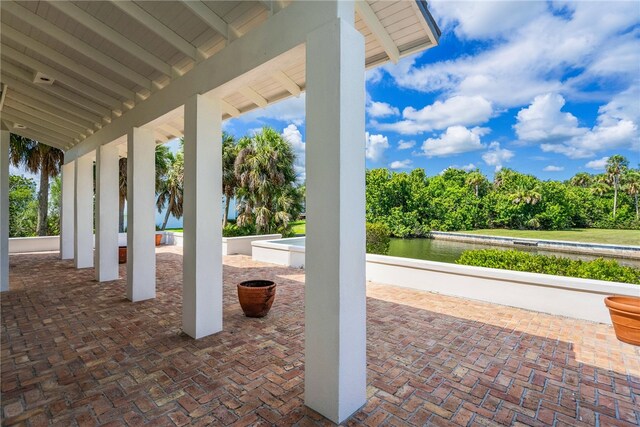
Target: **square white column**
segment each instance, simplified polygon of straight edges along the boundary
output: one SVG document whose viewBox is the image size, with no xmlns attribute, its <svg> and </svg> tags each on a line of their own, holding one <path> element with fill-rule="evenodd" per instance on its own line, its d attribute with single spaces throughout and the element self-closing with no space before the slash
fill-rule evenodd
<svg viewBox="0 0 640 427">
<path fill-rule="evenodd" d="M 0 133 L 0 292 L 9 291 L 9 258 L 8 254 L 9 232 L 9 155 L 10 131 L 1 130 Z"/>
<path fill-rule="evenodd" d="M 96 267 L 96 280 L 100 282 L 119 279 L 118 252 L 118 225 L 119 165 L 118 150 L 116 146 L 107 144 L 99 147 L 96 151 L 96 225 L 96 249 L 95 253 Z"/>
<path fill-rule="evenodd" d="M 61 172 L 61 192 L 60 223 L 60 255 L 61 259 L 74 259 L 74 243 L 75 241 L 74 234 L 75 188 L 75 161 L 70 162 L 62 165 Z"/>
<path fill-rule="evenodd" d="M 128 133 L 127 152 L 127 286 L 127 298 L 134 302 L 155 298 L 156 290 L 155 226 L 155 138 L 152 130 L 140 128 L 134 128 Z"/>
<path fill-rule="evenodd" d="M 222 198 L 222 157 L 221 112 L 219 100 L 206 98 L 201 95 L 195 95 L 185 104 L 184 151 L 185 174 L 184 179 L 184 222 L 183 273 L 183 331 L 195 339 L 222 331 L 223 306 L 222 301 L 223 290 L 222 271 L 222 232 L 221 228 L 222 214 L 220 202 Z"/>
<path fill-rule="evenodd" d="M 93 159 L 92 155 L 88 154 L 76 159 L 74 182 L 75 193 L 74 216 L 74 256 L 76 269 L 93 267 L 94 259 L 93 250 L 94 238 L 93 219 L 94 221 L 93 208 L 94 182 L 93 171 Z"/>
<path fill-rule="evenodd" d="M 339 2 L 336 6 L 340 18 L 315 30 L 308 35 L 306 49 L 306 116 L 306 161 L 307 193 L 305 316 L 305 404 L 336 423 L 341 423 L 366 403 L 366 293 L 365 270 L 365 131 L 364 38 L 353 26 L 353 8 L 350 13 L 340 14 L 349 5 Z"/>
</svg>

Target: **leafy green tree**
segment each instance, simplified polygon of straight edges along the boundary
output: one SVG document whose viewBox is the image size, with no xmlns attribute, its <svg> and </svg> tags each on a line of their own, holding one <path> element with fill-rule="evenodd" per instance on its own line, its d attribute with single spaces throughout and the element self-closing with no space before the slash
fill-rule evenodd
<svg viewBox="0 0 640 427">
<path fill-rule="evenodd" d="M 640 219 L 639 203 L 640 185 L 640 170 L 629 170 L 623 177 L 624 187 L 626 191 L 630 196 L 634 198 L 635 208 L 636 220 Z"/>
<path fill-rule="evenodd" d="M 170 214 L 179 220 L 183 214 L 184 190 L 184 156 L 182 147 L 175 155 L 169 152 L 166 156 L 166 160 L 168 165 L 168 170 L 163 178 L 160 182 L 157 191 L 158 196 L 156 204 L 159 214 L 167 205 L 167 209 L 160 229 L 165 230 Z"/>
<path fill-rule="evenodd" d="M 593 179 L 591 175 L 587 173 L 583 172 L 579 172 L 581 173 L 578 173 L 569 180 L 570 184 L 577 187 L 581 187 L 585 188 L 590 186 L 592 183 Z"/>
<path fill-rule="evenodd" d="M 230 202 L 236 194 L 236 190 L 238 186 L 238 180 L 235 173 L 235 163 L 238 153 L 238 147 L 233 136 L 223 131 L 222 140 L 222 166 L 223 170 L 222 179 L 222 189 L 225 200 L 225 207 L 223 221 L 223 227 L 226 227 L 228 223 Z"/>
<path fill-rule="evenodd" d="M 613 216 L 615 220 L 618 198 L 618 192 L 620 184 L 620 178 L 626 170 L 628 166 L 628 160 L 624 156 L 620 155 L 613 155 L 607 160 L 606 167 L 606 173 L 610 180 L 614 189 L 614 193 Z"/>
<path fill-rule="evenodd" d="M 59 174 L 64 158 L 64 153 L 58 149 L 28 138 L 13 134 L 11 134 L 10 139 L 9 155 L 11 164 L 17 167 L 23 167 L 31 173 L 40 175 L 40 179 L 38 192 L 37 236 L 45 236 L 49 234 L 48 225 L 49 197 L 49 180 Z"/>
<path fill-rule="evenodd" d="M 247 224 L 254 224 L 258 233 L 268 233 L 278 229 L 288 230 L 289 222 L 300 213 L 301 205 L 301 198 L 300 193 L 295 186 L 296 175 L 293 167 L 295 158 L 291 143 L 285 139 L 272 128 L 266 127 L 252 138 L 243 138 L 238 141 L 239 150 L 234 167 L 238 185 L 237 192 L 239 214 L 237 221 L 241 227 Z"/>
<path fill-rule="evenodd" d="M 466 180 L 466 184 L 474 188 L 474 193 L 476 197 L 479 197 L 479 190 L 482 185 L 486 182 L 486 178 L 480 171 L 476 170 L 477 171 L 470 172 L 467 176 Z"/>
<path fill-rule="evenodd" d="M 36 185 L 34 180 L 20 175 L 9 175 L 9 237 L 27 237 L 35 235 L 38 214 L 37 212 Z"/>
</svg>

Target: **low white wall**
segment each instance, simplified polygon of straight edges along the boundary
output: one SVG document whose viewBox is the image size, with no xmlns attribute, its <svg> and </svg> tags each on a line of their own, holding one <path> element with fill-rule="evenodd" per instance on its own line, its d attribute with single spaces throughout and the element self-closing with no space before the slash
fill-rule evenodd
<svg viewBox="0 0 640 427">
<path fill-rule="evenodd" d="M 552 314 L 610 324 L 611 322 L 604 300 L 607 295 L 619 295 L 640 296 L 640 286 L 622 283 L 583 279 L 469 266 L 368 254 L 367 259 L 367 280 L 386 284 L 478 300 Z"/>
<path fill-rule="evenodd" d="M 39 252 L 52 251 L 59 251 L 60 247 L 60 241 L 59 236 L 44 236 L 42 237 L 9 238 L 9 253 Z"/>
<path fill-rule="evenodd" d="M 251 256 L 252 254 L 252 242 L 259 241 L 272 240 L 281 239 L 282 235 L 280 234 L 270 234 L 266 235 L 256 235 L 236 237 L 223 237 L 222 242 L 223 255 L 230 255 L 239 254 Z"/>
<path fill-rule="evenodd" d="M 295 240 L 300 238 L 284 239 L 277 243 L 266 241 L 257 241 L 252 244 L 252 259 L 257 261 L 270 263 L 297 268 L 304 268 L 305 258 L 305 248 L 297 245 L 287 244 L 287 240 Z"/>
</svg>

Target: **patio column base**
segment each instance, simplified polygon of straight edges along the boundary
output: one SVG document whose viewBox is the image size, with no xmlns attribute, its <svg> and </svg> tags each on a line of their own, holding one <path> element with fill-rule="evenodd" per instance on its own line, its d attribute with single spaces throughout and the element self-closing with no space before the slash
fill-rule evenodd
<svg viewBox="0 0 640 427">
<path fill-rule="evenodd" d="M 336 423 L 341 423 L 366 403 L 366 293 L 365 270 L 365 113 L 365 99 L 364 76 L 365 53 L 363 36 L 353 27 L 353 3 L 338 2 L 332 5 L 338 9 L 339 18 L 315 30 L 308 35 L 306 60 L 307 86 L 306 108 L 307 120 L 307 207 L 305 313 L 305 404 Z"/>
</svg>

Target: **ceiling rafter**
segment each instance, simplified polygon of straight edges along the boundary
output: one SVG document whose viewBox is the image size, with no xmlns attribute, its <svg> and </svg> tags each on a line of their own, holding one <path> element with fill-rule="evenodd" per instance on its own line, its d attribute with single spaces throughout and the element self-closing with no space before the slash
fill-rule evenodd
<svg viewBox="0 0 640 427">
<path fill-rule="evenodd" d="M 37 85 L 32 81 L 33 77 L 32 73 L 7 62 L 3 62 L 0 74 L 4 80 L 12 75 L 22 80 L 24 84 L 38 90 L 52 94 L 79 106 L 80 107 L 97 114 L 101 117 L 100 123 L 103 117 L 110 116 L 111 110 L 90 100 L 75 92 L 66 89 L 56 84 L 48 85 Z"/>
<path fill-rule="evenodd" d="M 394 64 L 398 62 L 400 57 L 400 53 L 398 48 L 393 40 L 369 4 L 366 0 L 357 0 L 355 3 L 356 10 L 360 17 L 365 23 L 379 42 L 389 58 Z"/>
<path fill-rule="evenodd" d="M 1 43 L 1 55 L 32 69 L 35 72 L 39 71 L 56 80 L 90 97 L 95 101 L 113 108 L 122 108 L 122 102 L 98 90 L 94 87 L 86 84 L 64 73 L 10 47 Z"/>
<path fill-rule="evenodd" d="M 34 123 L 60 135 L 63 135 L 70 138 L 79 138 L 82 133 L 67 129 L 56 124 L 44 120 L 39 116 L 35 116 L 13 108 L 7 105 L 3 112 L 3 116 L 10 119 L 13 117 L 17 118 L 24 123 Z"/>
<path fill-rule="evenodd" d="M 58 149 L 65 151 L 69 149 L 72 144 L 71 142 L 64 141 L 60 141 L 32 130 L 26 129 L 15 129 L 9 121 L 3 119 L 3 123 L 10 131 L 10 132 L 24 137 L 32 139 Z"/>
<path fill-rule="evenodd" d="M 121 34 L 93 16 L 72 3 L 63 1 L 48 3 L 79 23 L 112 43 L 133 56 L 160 72 L 170 77 L 172 73 L 171 66 L 159 58 Z"/>
<path fill-rule="evenodd" d="M 137 21 L 187 56 L 194 60 L 198 60 L 203 54 L 199 53 L 197 48 L 188 42 L 163 23 L 133 2 L 125 1 L 111 1 L 112 4 Z"/>
<path fill-rule="evenodd" d="M 223 111 L 230 115 L 232 117 L 236 117 L 240 115 L 240 111 L 235 107 L 233 105 L 226 101 L 221 99 L 220 102 Z"/>
<path fill-rule="evenodd" d="M 126 79 L 150 91 L 152 87 L 151 80 L 129 68 L 112 58 L 104 54 L 97 49 L 57 27 L 45 19 L 12 1 L 3 0 L 0 4 L 3 10 L 26 22 L 32 26 L 61 42 L 92 60 L 111 70 Z"/>
<path fill-rule="evenodd" d="M 23 83 L 14 78 L 2 75 L 2 79 L 10 88 L 37 100 L 51 105 L 55 107 L 77 116 L 85 120 L 89 121 L 95 125 L 101 123 L 102 118 L 100 116 L 61 99 L 56 96 L 50 95 L 36 88 Z"/>
<path fill-rule="evenodd" d="M 230 27 L 228 23 L 210 9 L 203 3 L 200 1 L 189 0 L 181 2 L 197 16 L 227 40 L 229 40 L 229 31 Z"/>
<path fill-rule="evenodd" d="M 299 96 L 301 92 L 301 88 L 289 77 L 283 71 L 279 70 L 271 76 L 278 82 L 290 93 L 295 96 Z"/>
<path fill-rule="evenodd" d="M 22 113 L 28 114 L 32 116 L 38 117 L 42 120 L 59 126 L 75 132 L 81 135 L 86 133 L 86 129 L 79 124 L 70 122 L 66 120 L 61 120 L 57 115 L 46 112 L 47 111 L 40 110 L 20 102 L 9 97 L 5 102 L 7 107 L 10 107 Z"/>
<path fill-rule="evenodd" d="M 47 103 L 43 102 L 39 99 L 34 98 L 21 93 L 10 87 L 6 99 L 15 101 L 34 109 L 50 114 L 57 117 L 62 120 L 73 124 L 77 124 L 85 129 L 90 129 L 95 125 L 89 120 L 67 112 Z"/>
<path fill-rule="evenodd" d="M 239 89 L 239 92 L 244 96 L 260 107 L 264 108 L 268 105 L 268 101 L 261 95 L 256 91 L 248 86 L 246 86 Z"/>
<path fill-rule="evenodd" d="M 73 138 L 54 132 L 47 128 L 35 123 L 32 123 L 20 117 L 13 116 L 12 114 L 7 114 L 3 112 L 3 119 L 11 123 L 18 123 L 27 127 L 24 129 L 19 129 L 14 127 L 10 127 L 11 131 L 15 133 L 22 132 L 30 132 L 39 135 L 39 140 L 42 139 L 56 142 L 60 146 L 67 147 L 73 143 Z"/>
<path fill-rule="evenodd" d="M 27 48 L 46 56 L 48 60 L 55 62 L 59 66 L 80 74 L 84 77 L 96 84 L 101 86 L 115 93 L 128 100 L 134 100 L 136 96 L 134 92 L 117 83 L 87 67 L 65 56 L 32 38 L 3 23 L 2 34 L 2 38 L 6 37 Z"/>
</svg>

